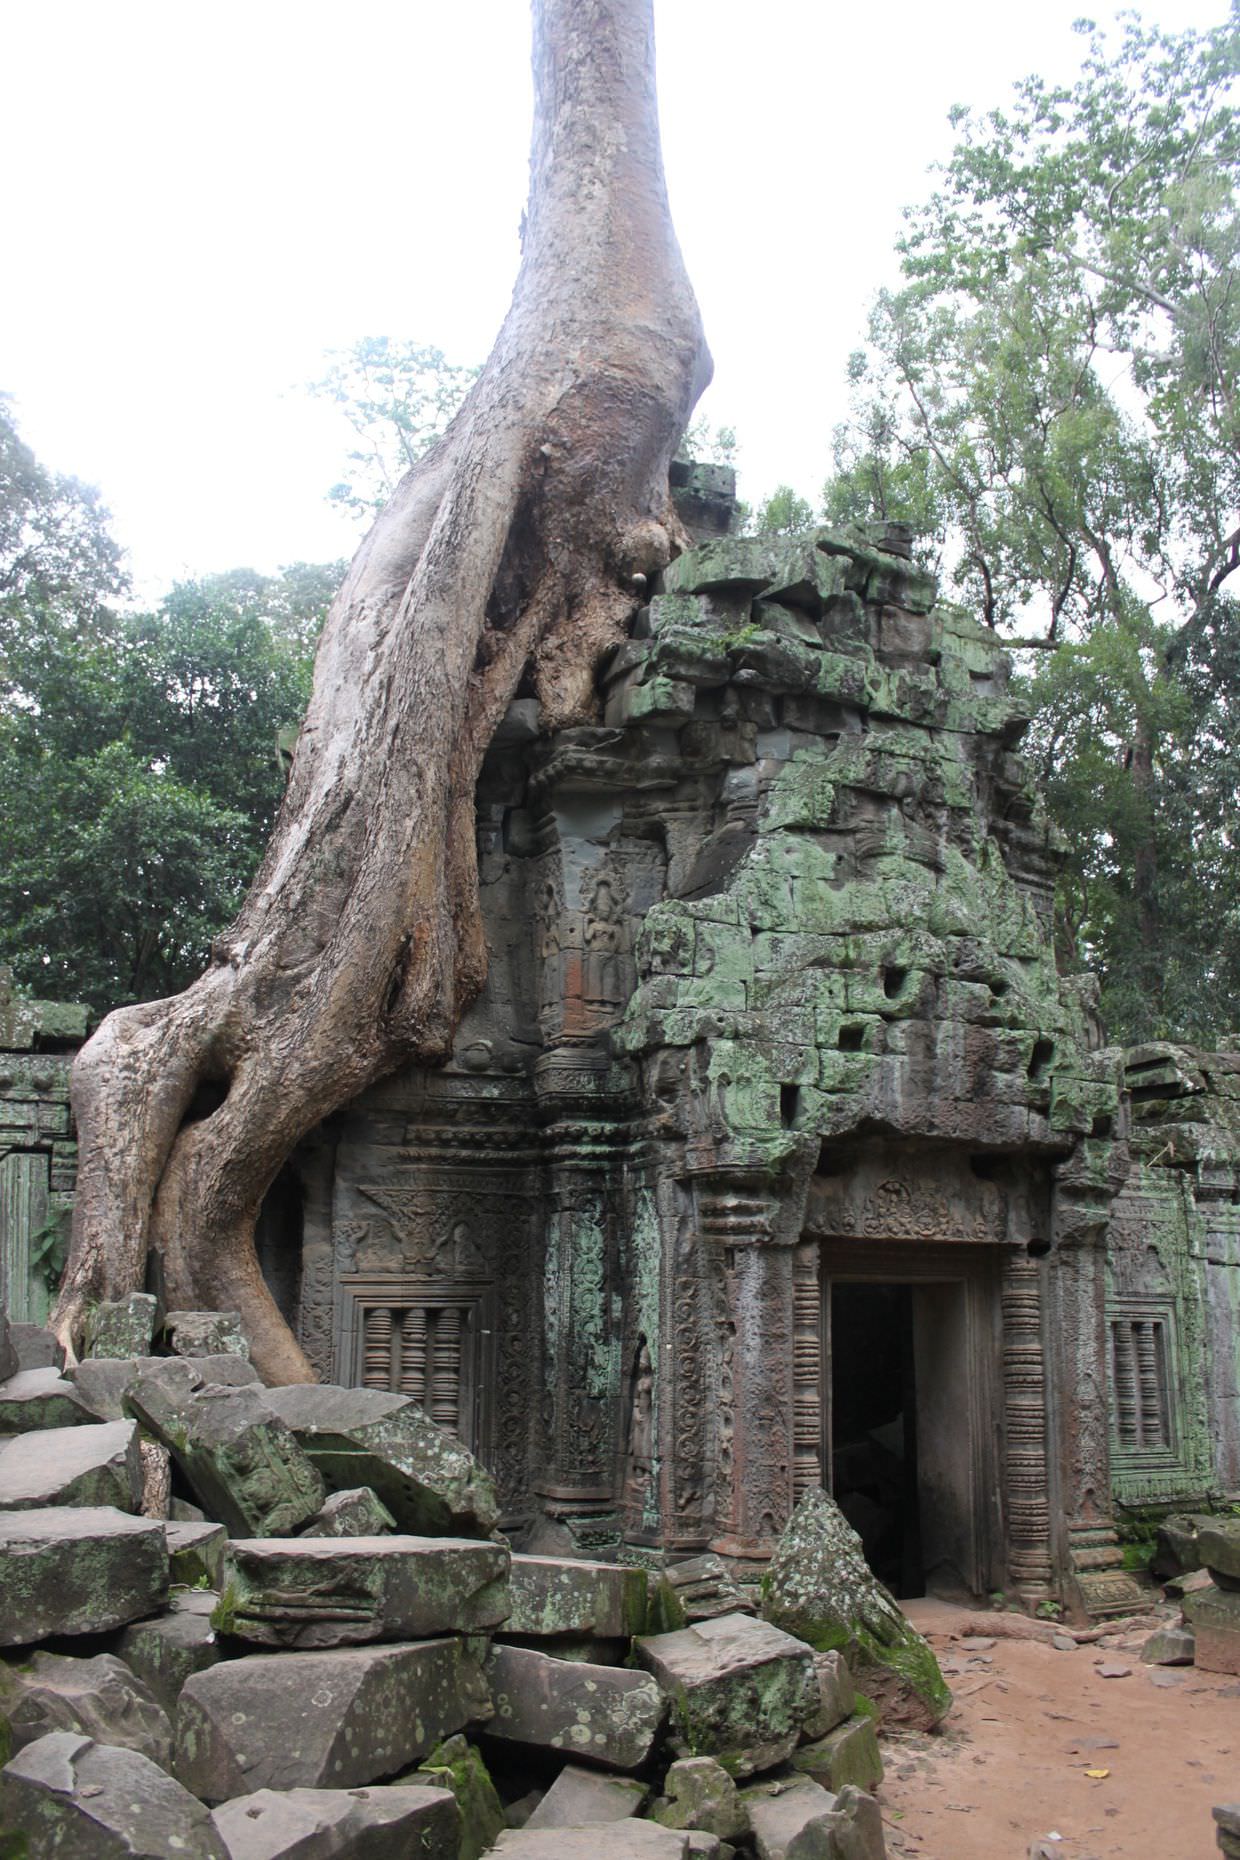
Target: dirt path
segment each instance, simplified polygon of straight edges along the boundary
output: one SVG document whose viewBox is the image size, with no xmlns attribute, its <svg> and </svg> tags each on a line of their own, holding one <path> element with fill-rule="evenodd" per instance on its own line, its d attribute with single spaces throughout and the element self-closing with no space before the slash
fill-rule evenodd
<svg viewBox="0 0 1240 1860">
<path fill-rule="evenodd" d="M 998 1636 L 1003 1617 L 982 1616 L 935 1601 L 906 1603 L 909 1615 L 934 1644 L 957 1702 L 938 1736 L 908 1736 L 885 1743 L 886 1778 L 879 1792 L 892 1860 L 1028 1860 L 1176 1860 L 1219 1860 L 1210 1809 L 1219 1802 L 1240 1799 L 1240 1680 L 1194 1669 L 1147 1667 L 1138 1660 L 1145 1629 L 1066 1650 L 1038 1641 Z M 1103 1677 L 1103 1666 L 1129 1669 L 1123 1676 Z"/>
</svg>

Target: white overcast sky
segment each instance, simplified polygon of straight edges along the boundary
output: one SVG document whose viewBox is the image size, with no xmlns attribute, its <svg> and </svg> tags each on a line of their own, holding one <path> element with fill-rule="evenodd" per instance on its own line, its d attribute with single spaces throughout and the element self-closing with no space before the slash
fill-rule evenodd
<svg viewBox="0 0 1240 1860">
<path fill-rule="evenodd" d="M 522 0 L 0 0 L 5 99 L 0 118 L 5 274 L 0 291 L 0 388 L 14 396 L 23 432 L 44 462 L 100 485 L 143 591 L 156 592 L 176 576 L 349 554 L 358 536 L 323 500 L 348 446 L 336 415 L 300 392 L 327 350 L 376 333 L 436 344 L 458 362 L 483 360 L 506 307 L 516 266 L 529 122 L 528 11 Z M 782 479 L 815 496 L 829 465 L 831 430 L 845 410 L 844 368 L 875 289 L 892 279 L 901 208 L 926 192 L 926 168 L 950 148 L 949 107 L 999 105 L 1021 75 L 1071 76 L 1083 49 L 1070 27 L 1085 0 L 886 0 L 843 8 L 812 0 L 656 0 L 665 158 L 676 221 L 717 364 L 704 412 L 738 428 L 743 493 L 754 499 Z M 1173 29 L 1221 22 L 1225 0 L 1148 0 L 1144 17 Z"/>
</svg>

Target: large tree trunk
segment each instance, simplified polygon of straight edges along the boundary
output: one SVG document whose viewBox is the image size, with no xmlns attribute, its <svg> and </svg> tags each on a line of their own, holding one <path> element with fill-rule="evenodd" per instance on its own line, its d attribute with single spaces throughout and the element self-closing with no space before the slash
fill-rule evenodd
<svg viewBox="0 0 1240 1860">
<path fill-rule="evenodd" d="M 77 1058 L 72 1085 L 81 1157 L 70 1260 L 52 1323 L 69 1348 L 78 1343 L 86 1305 L 142 1285 L 149 1251 L 158 1252 L 169 1302 L 240 1310 L 257 1366 L 270 1381 L 312 1380 L 312 1372 L 265 1288 L 252 1240 L 263 1195 L 301 1135 L 376 1078 L 406 1063 L 438 1063 L 486 973 L 474 845 L 474 790 L 483 754 L 527 667 L 549 727 L 594 716 L 597 660 L 625 631 L 648 576 L 675 552 L 679 532 L 668 499 L 668 463 L 711 366 L 665 201 L 654 86 L 652 0 L 534 0 L 535 114 L 524 250 L 511 306 L 489 360 L 449 431 L 403 481 L 359 550 L 327 620 L 286 799 L 262 865 L 235 925 L 218 941 L 209 970 L 181 996 L 114 1012 Z"/>
</svg>

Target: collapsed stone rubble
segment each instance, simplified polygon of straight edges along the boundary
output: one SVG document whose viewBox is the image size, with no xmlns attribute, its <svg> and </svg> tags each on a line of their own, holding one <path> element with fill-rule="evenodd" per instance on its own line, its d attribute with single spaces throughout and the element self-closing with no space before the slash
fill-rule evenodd
<svg viewBox="0 0 1240 1860">
<path fill-rule="evenodd" d="M 545 1860 L 756 1856 L 756 1860 L 884 1860 L 882 1819 L 871 1794 L 882 1774 L 873 1716 L 858 1700 L 845 1656 L 758 1615 L 718 1558 L 697 1558 L 682 1572 L 513 1552 L 497 1531 L 494 1486 L 472 1456 L 408 1400 L 362 1389 L 265 1390 L 235 1343 L 227 1315 L 179 1313 L 172 1335 L 157 1332 L 154 1306 L 139 1298 L 94 1313 L 90 1334 L 99 1353 L 65 1370 L 55 1357 L 0 1384 L 8 1438 L 0 1446 L 0 1709 L 7 1760 L 0 1774 L 0 1851 L 28 1856 L 142 1856 L 149 1860 L 471 1860 L 485 1853 Z M 793 1521 L 806 1542 L 832 1507 L 822 1494 Z M 149 1451 L 164 1452 L 171 1479 L 154 1489 L 142 1468 Z"/>
</svg>

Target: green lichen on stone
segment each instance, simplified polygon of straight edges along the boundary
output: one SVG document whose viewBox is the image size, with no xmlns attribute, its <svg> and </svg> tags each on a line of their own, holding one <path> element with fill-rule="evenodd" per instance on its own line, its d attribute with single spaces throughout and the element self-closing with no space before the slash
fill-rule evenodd
<svg viewBox="0 0 1240 1860">
<path fill-rule="evenodd" d="M 458 1733 L 438 1745 L 407 1780 L 449 1790 L 455 1798 L 462 1819 L 457 1860 L 476 1860 L 492 1848 L 506 1825 L 503 1807 L 480 1752 Z"/>
</svg>

